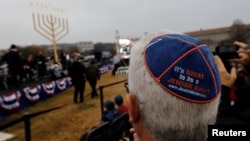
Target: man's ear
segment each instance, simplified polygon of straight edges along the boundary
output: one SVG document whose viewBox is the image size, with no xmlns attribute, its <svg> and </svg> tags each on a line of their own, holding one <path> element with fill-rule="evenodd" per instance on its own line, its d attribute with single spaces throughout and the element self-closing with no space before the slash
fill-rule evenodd
<svg viewBox="0 0 250 141">
<path fill-rule="evenodd" d="M 139 120 L 141 116 L 140 114 L 140 110 L 139 105 L 137 101 L 135 96 L 131 94 L 127 94 L 129 95 L 126 95 L 126 101 L 129 111 L 129 116 L 130 116 L 129 120 L 131 123 L 135 122 Z"/>
</svg>

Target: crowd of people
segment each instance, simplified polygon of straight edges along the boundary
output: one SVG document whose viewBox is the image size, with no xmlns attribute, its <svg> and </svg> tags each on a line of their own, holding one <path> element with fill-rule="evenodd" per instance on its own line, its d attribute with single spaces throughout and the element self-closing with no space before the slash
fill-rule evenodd
<svg viewBox="0 0 250 141">
<path fill-rule="evenodd" d="M 14 88 L 15 89 L 19 88 L 22 83 L 27 82 L 36 81 L 48 75 L 47 64 L 46 64 L 48 60 L 41 50 L 36 55 L 30 54 L 27 57 L 23 58 L 17 48 L 16 45 L 12 44 L 9 49 L 5 54 L 1 56 L 1 65 L 5 65 L 5 68 L 1 68 L 6 70 L 6 72 L 3 76 L 2 74 L 1 77 L 6 79 L 1 79 L 1 84 L 6 84 L 4 88 L 6 89 L 10 89 Z"/>
<path fill-rule="evenodd" d="M 56 80 L 67 76 L 71 76 L 73 84 L 75 89 L 74 96 L 74 102 L 76 103 L 78 102 L 77 97 L 80 92 L 80 98 L 79 102 L 83 102 L 83 94 L 85 87 L 85 81 L 88 81 L 90 83 L 92 90 L 92 97 L 96 97 L 98 95 L 96 91 L 97 80 L 101 79 L 100 78 L 100 73 L 99 68 L 96 63 L 94 59 L 92 60 L 85 60 L 81 54 L 77 52 L 70 53 L 70 54 L 63 50 L 59 53 L 58 58 L 59 62 L 56 62 L 53 56 L 46 56 L 44 52 L 40 50 L 35 54 L 29 54 L 26 56 L 22 56 L 18 49 L 18 47 L 14 44 L 12 44 L 6 53 L 1 56 L 0 63 L 0 76 L 1 90 L 10 90 L 17 89 L 21 88 L 24 84 L 29 83 L 37 82 L 42 80 L 49 81 Z"/>
</svg>

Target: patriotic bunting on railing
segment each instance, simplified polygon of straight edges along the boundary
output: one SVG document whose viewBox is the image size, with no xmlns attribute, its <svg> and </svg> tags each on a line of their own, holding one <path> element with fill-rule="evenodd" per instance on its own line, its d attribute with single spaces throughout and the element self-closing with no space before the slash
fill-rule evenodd
<svg viewBox="0 0 250 141">
<path fill-rule="evenodd" d="M 67 87 L 66 83 L 65 78 L 61 78 L 61 79 L 56 80 L 56 84 L 57 88 L 61 91 L 65 90 Z"/>
<path fill-rule="evenodd" d="M 31 103 L 35 103 L 39 101 L 40 97 L 39 95 L 40 95 L 41 90 L 41 86 L 39 85 L 35 86 L 32 86 L 24 88 L 23 91 L 25 95 L 25 96 Z"/>
<path fill-rule="evenodd" d="M 66 81 L 67 81 L 69 88 L 72 84 L 72 80 L 71 77 L 66 77 Z"/>
<path fill-rule="evenodd" d="M 104 67 L 99 68 L 100 73 L 103 74 L 107 72 L 108 70 L 109 72 L 109 67 L 106 66 Z"/>
<path fill-rule="evenodd" d="M 2 95 L 0 95 L 0 104 L 1 108 L 2 108 L 10 113 L 15 111 L 19 109 L 20 108 L 20 104 L 21 92 L 19 91 L 15 91 L 17 92 L 13 92 Z"/>
<path fill-rule="evenodd" d="M 72 86 L 71 76 L 70 78 L 69 76 L 54 81 L 50 81 L 45 83 L 39 84 L 36 86 L 28 86 L 24 88 L 21 90 L 16 91 L 0 95 L 0 120 L 5 118 L 7 115 L 28 107 L 32 104 L 48 98 L 59 92 L 61 92 L 68 88 Z M 107 72 L 111 69 L 112 69 L 112 66 L 107 66 L 100 68 L 100 73 L 103 74 Z"/>
<path fill-rule="evenodd" d="M 52 81 L 48 82 L 44 83 L 43 82 L 42 87 L 46 94 L 51 96 L 55 94 L 55 92 L 56 86 L 55 81 Z"/>
</svg>

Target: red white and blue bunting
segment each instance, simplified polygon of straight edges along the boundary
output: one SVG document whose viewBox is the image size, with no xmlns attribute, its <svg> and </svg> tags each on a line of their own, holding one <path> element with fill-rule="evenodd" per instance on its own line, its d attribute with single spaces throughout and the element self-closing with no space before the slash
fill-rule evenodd
<svg viewBox="0 0 250 141">
<path fill-rule="evenodd" d="M 100 74 L 103 74 L 109 71 L 109 67 L 107 66 L 99 68 Z"/>
<path fill-rule="evenodd" d="M 59 93 L 71 87 L 72 85 L 71 77 L 65 77 L 60 79 L 39 84 L 36 86 L 28 86 L 19 90 L 13 92 L 9 92 L 5 94 L 0 95 L 0 121 L 5 118 L 8 114 L 24 109 L 30 106 L 34 103 L 49 98 L 57 93 Z M 110 66 L 106 67 L 100 68 L 101 75 L 107 72 L 112 68 Z"/>
<path fill-rule="evenodd" d="M 20 104 L 21 92 L 19 91 L 15 91 L 17 92 L 13 92 L 2 95 L 0 95 L 0 104 L 1 108 L 2 108 L 6 111 L 10 112 L 10 113 L 19 109 L 20 108 Z"/>
<path fill-rule="evenodd" d="M 35 86 L 33 86 L 24 88 L 23 91 L 25 95 L 25 96 L 31 103 L 35 103 L 39 101 L 40 97 L 39 95 L 40 95 L 41 90 L 41 86 L 39 85 Z"/>
<path fill-rule="evenodd" d="M 55 92 L 56 86 L 55 81 L 49 81 L 51 82 L 47 82 L 42 84 L 42 88 L 45 92 L 46 94 L 51 96 L 55 94 Z"/>
<path fill-rule="evenodd" d="M 61 78 L 61 79 L 56 80 L 56 84 L 57 88 L 61 91 L 65 90 L 67 87 L 66 79 L 65 78 Z"/>
<path fill-rule="evenodd" d="M 72 84 L 72 80 L 71 77 L 66 77 L 66 80 L 69 86 L 73 85 Z"/>
</svg>

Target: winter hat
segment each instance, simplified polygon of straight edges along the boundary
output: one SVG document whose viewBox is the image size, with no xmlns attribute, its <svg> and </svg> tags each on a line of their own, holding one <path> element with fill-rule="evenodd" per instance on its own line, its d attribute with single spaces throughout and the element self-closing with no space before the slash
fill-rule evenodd
<svg viewBox="0 0 250 141">
<path fill-rule="evenodd" d="M 114 98 L 116 104 L 119 105 L 123 104 L 123 97 L 119 94 L 115 96 L 115 100 Z"/>
<path fill-rule="evenodd" d="M 15 44 L 11 44 L 10 49 L 16 49 L 17 48 Z"/>
<path fill-rule="evenodd" d="M 214 60 L 212 52 L 205 43 L 199 40 L 182 34 L 163 34 L 165 35 L 158 36 L 151 40 L 145 47 L 143 52 L 145 65 L 148 71 L 155 81 L 158 84 L 165 90 L 169 93 L 183 100 L 196 103 L 205 103 L 213 101 L 219 94 L 220 90 L 220 79 L 218 70 Z"/>
<path fill-rule="evenodd" d="M 109 110 L 111 110 L 115 108 L 115 105 L 113 101 L 109 100 L 107 100 L 104 104 L 105 107 Z"/>
</svg>

